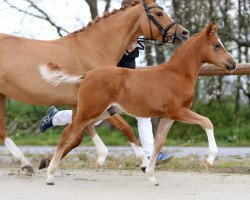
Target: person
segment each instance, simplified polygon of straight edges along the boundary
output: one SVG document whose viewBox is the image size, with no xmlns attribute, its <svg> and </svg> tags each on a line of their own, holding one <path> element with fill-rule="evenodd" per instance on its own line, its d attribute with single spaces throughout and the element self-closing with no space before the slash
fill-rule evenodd
<svg viewBox="0 0 250 200">
<path fill-rule="evenodd" d="M 60 126 L 65 125 L 71 123 L 72 119 L 72 110 L 68 110 L 58 111 L 56 107 L 52 106 L 53 107 L 50 107 L 41 121 L 39 126 L 40 132 L 44 133 L 46 130 L 54 126 Z M 149 159 L 153 151 L 153 146 L 154 140 L 152 127 L 151 118 L 146 118 L 136 117 L 137 121 L 138 130 L 139 136 L 141 142 L 142 148 L 146 154 L 148 158 Z M 123 67 L 133 69 L 135 69 L 136 65 L 135 59 L 140 56 L 139 55 L 139 50 L 141 49 L 138 45 L 137 40 L 136 40 L 130 44 L 117 66 L 119 67 Z M 157 164 L 160 164 L 165 163 L 171 160 L 172 159 L 172 155 L 166 153 L 160 152 L 157 158 Z M 123 0 L 121 5 L 128 4 L 128 5 L 132 4 L 133 0 Z"/>
</svg>

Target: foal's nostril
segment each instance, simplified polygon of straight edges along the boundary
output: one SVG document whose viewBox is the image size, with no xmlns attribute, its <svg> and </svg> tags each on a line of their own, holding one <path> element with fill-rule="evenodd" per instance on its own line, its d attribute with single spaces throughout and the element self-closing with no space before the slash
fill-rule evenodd
<svg viewBox="0 0 250 200">
<path fill-rule="evenodd" d="M 233 62 L 235 63 L 231 63 L 230 65 L 227 65 L 227 69 L 229 70 L 233 70 L 236 69 L 236 62 Z"/>
<path fill-rule="evenodd" d="M 236 69 L 237 65 L 236 67 L 236 62 L 234 62 L 233 65 L 233 69 Z"/>
<path fill-rule="evenodd" d="M 231 69 L 235 69 L 237 64 L 236 65 L 236 61 L 233 59 L 234 60 L 230 60 L 232 61 L 228 63 L 231 63 L 232 67 L 231 65 Z"/>
<path fill-rule="evenodd" d="M 228 66 L 227 67 L 228 70 L 232 70 L 236 69 L 236 66 L 232 65 Z"/>
</svg>

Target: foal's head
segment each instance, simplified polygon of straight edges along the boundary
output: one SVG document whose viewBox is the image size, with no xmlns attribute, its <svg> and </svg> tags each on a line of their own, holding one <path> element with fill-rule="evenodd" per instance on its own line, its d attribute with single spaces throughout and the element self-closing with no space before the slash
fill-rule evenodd
<svg viewBox="0 0 250 200">
<path fill-rule="evenodd" d="M 164 43 L 172 43 L 176 45 L 180 44 L 181 43 L 189 38 L 189 31 L 188 31 L 180 25 L 179 25 L 177 21 L 172 20 L 166 13 L 162 7 L 158 6 L 155 2 L 155 0 L 143 0 L 142 3 L 144 7 L 144 12 L 145 14 L 140 16 L 140 22 L 142 29 L 143 35 L 144 35 L 148 38 L 156 40 L 161 41 Z"/>
<path fill-rule="evenodd" d="M 211 22 L 205 29 L 202 33 L 201 32 L 203 38 L 204 37 L 205 44 L 203 46 L 201 50 L 203 58 L 202 57 L 203 61 L 209 63 L 214 64 L 222 68 L 227 68 L 228 70 L 232 70 L 236 68 L 236 62 L 232 56 L 230 54 L 225 48 L 216 34 L 217 29 L 217 25 L 215 23 Z"/>
</svg>

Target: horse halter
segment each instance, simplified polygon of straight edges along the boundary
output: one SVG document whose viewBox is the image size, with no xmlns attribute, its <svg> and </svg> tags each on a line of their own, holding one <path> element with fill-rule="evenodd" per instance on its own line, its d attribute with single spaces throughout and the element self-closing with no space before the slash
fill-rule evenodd
<svg viewBox="0 0 250 200">
<path fill-rule="evenodd" d="M 150 20 L 154 23 L 161 33 L 163 37 L 162 44 L 169 43 L 173 43 L 175 38 L 177 38 L 176 36 L 177 26 L 179 23 L 179 21 L 177 20 L 174 21 L 165 28 L 166 29 L 162 28 L 162 27 L 155 18 L 153 14 L 150 11 L 150 9 L 154 8 L 158 8 L 162 10 L 165 10 L 162 7 L 158 6 L 153 6 L 147 7 L 147 5 L 145 4 L 143 4 L 149 20 L 149 25 L 151 33 L 151 41 L 153 36 L 152 32 L 151 23 L 150 25 Z M 176 28 L 174 34 L 171 34 L 167 32 L 176 24 Z"/>
</svg>

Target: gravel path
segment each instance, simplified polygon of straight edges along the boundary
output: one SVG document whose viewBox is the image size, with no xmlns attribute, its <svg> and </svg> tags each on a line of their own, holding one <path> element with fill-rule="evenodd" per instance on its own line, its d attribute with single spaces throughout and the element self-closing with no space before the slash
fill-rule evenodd
<svg viewBox="0 0 250 200">
<path fill-rule="evenodd" d="M 203 157 L 207 155 L 208 149 L 207 147 L 164 147 L 162 151 L 167 152 L 173 154 L 173 156 L 178 157 L 183 157 L 185 156 L 194 154 Z M 246 159 L 250 159 L 250 147 L 219 147 L 219 151 L 218 156 L 223 157 L 230 157 L 235 156 L 240 157 Z M 55 151 L 56 147 L 54 146 L 19 146 L 22 151 L 23 152 L 29 154 L 43 154 L 52 153 Z M 111 155 L 124 154 L 126 155 L 133 154 L 132 148 L 128 146 L 110 146 L 108 147 L 109 151 L 110 156 Z M 84 152 L 85 153 L 90 154 L 94 152 L 96 152 L 96 150 L 94 146 L 80 146 L 75 149 L 70 153 L 73 154 L 79 154 Z M 0 146 L 0 154 L 4 154 L 9 152 L 5 146 Z"/>
</svg>

